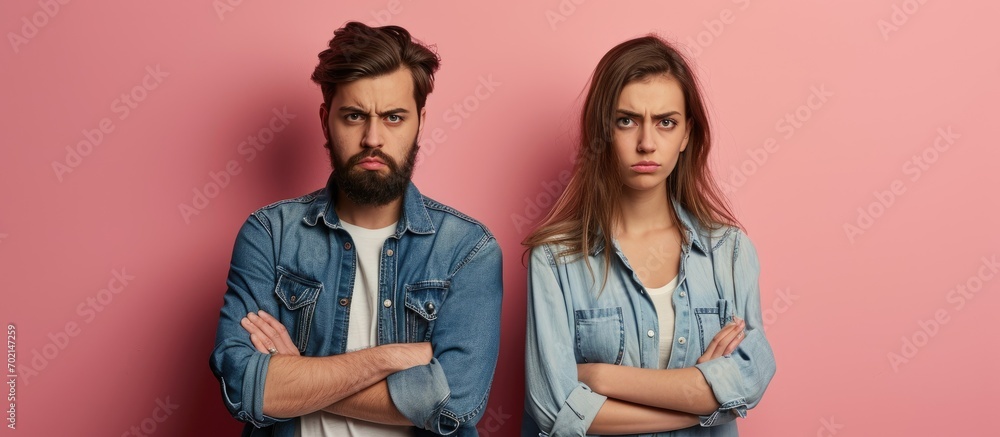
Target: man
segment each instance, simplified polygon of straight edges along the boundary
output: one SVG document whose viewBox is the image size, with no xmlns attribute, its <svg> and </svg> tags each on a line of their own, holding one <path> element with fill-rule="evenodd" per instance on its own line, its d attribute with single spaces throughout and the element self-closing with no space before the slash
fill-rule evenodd
<svg viewBox="0 0 1000 437">
<path fill-rule="evenodd" d="M 439 62 L 438 56 L 413 39 L 405 29 L 394 26 L 374 28 L 352 21 L 336 31 L 311 78 L 322 88 L 324 100 L 319 112 L 333 169 L 325 188 L 301 197 L 280 201 L 252 213 L 238 234 L 210 365 L 222 385 L 224 402 L 234 417 L 248 423 L 242 435 L 322 436 L 477 435 L 475 425 L 484 412 L 498 353 L 502 285 L 501 250 L 486 227 L 466 215 L 421 195 L 410 180 L 426 115 L 424 108 Z"/>
</svg>

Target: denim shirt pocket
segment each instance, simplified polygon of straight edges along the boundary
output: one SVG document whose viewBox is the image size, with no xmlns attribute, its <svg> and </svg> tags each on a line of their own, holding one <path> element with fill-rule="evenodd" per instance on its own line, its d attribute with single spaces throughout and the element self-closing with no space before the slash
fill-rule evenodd
<svg viewBox="0 0 1000 437">
<path fill-rule="evenodd" d="M 575 310 L 576 352 L 583 363 L 608 363 L 618 365 L 622 363 L 625 347 L 625 339 L 623 311 L 621 307 L 612 307 L 580 310 Z"/>
<path fill-rule="evenodd" d="M 322 283 L 306 279 L 289 271 L 283 267 L 277 266 L 279 275 L 275 290 L 276 295 L 283 305 L 283 314 L 278 319 L 289 329 L 289 333 L 300 353 L 304 353 L 308 342 L 312 321 L 315 311 L 318 297 L 323 287 Z"/>
<path fill-rule="evenodd" d="M 717 299 L 715 307 L 710 307 L 694 308 L 693 312 L 698 325 L 698 329 L 701 342 L 701 353 L 704 353 L 708 345 L 725 324 L 729 322 L 732 316 L 730 310 L 728 301 L 724 299 Z"/>
<path fill-rule="evenodd" d="M 405 340 L 409 343 L 430 341 L 436 319 L 447 294 L 451 282 L 439 280 L 427 280 L 405 285 Z"/>
</svg>

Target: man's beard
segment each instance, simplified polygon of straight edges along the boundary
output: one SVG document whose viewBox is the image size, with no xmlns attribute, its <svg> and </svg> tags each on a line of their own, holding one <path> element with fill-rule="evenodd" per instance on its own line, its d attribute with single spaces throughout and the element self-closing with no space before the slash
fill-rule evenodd
<svg viewBox="0 0 1000 437">
<path fill-rule="evenodd" d="M 398 163 L 379 149 L 373 148 L 364 151 L 353 156 L 343 165 L 338 164 L 336 158 L 332 159 L 334 170 L 333 176 L 338 190 L 342 190 L 351 201 L 359 205 L 368 206 L 383 206 L 403 196 L 407 190 L 415 164 L 416 157 L 419 147 L 415 139 L 402 165 Z M 377 171 L 373 171 L 355 168 L 360 161 L 372 157 L 382 159 L 389 171 L 389 175 L 382 175 Z"/>
</svg>

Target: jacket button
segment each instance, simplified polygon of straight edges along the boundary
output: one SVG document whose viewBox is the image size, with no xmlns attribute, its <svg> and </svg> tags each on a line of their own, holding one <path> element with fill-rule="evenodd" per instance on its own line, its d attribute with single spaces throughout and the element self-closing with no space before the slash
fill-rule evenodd
<svg viewBox="0 0 1000 437">
<path fill-rule="evenodd" d="M 681 344 L 685 344 L 686 342 L 686 341 L 685 337 L 682 337 L 678 338 L 678 343 Z"/>
<path fill-rule="evenodd" d="M 295 303 L 297 299 L 297 296 L 293 295 L 290 298 L 291 303 Z"/>
<path fill-rule="evenodd" d="M 654 330 L 648 330 L 647 332 L 647 336 L 651 338 L 655 336 L 655 334 Z"/>
<path fill-rule="evenodd" d="M 350 250 L 352 246 L 350 242 L 345 242 L 343 247 L 344 247 L 345 250 Z"/>
<path fill-rule="evenodd" d="M 386 255 L 390 257 L 393 256 L 394 252 L 392 249 L 390 249 L 386 251 Z"/>
<path fill-rule="evenodd" d="M 342 298 L 339 300 L 339 304 L 342 306 L 347 306 L 349 302 L 349 299 L 347 298 Z"/>
<path fill-rule="evenodd" d="M 393 302 L 389 299 L 385 299 L 383 303 L 384 307 L 388 308 L 391 307 L 392 303 Z"/>
<path fill-rule="evenodd" d="M 425 308 L 428 313 L 433 314 L 435 307 L 435 306 L 432 302 L 428 302 L 425 304 Z"/>
<path fill-rule="evenodd" d="M 679 296 L 682 298 L 686 297 L 686 293 L 682 291 L 682 292 L 679 293 Z"/>
</svg>

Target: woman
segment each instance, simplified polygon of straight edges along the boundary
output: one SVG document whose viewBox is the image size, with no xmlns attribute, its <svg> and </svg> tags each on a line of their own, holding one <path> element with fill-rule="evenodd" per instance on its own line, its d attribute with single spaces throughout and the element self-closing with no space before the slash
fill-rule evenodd
<svg viewBox="0 0 1000 437">
<path fill-rule="evenodd" d="M 621 434 L 694 436 L 737 436 L 735 420 L 757 405 L 775 370 L 774 357 L 763 332 L 758 284 L 759 267 L 754 247 L 738 225 L 708 171 L 710 135 L 708 117 L 692 71 L 677 51 L 654 35 L 623 42 L 608 52 L 599 63 L 592 78 L 581 119 L 581 144 L 571 181 L 544 221 L 523 243 L 530 248 L 526 358 L 526 408 L 522 436 L 577 436 L 587 434 Z"/>
</svg>

